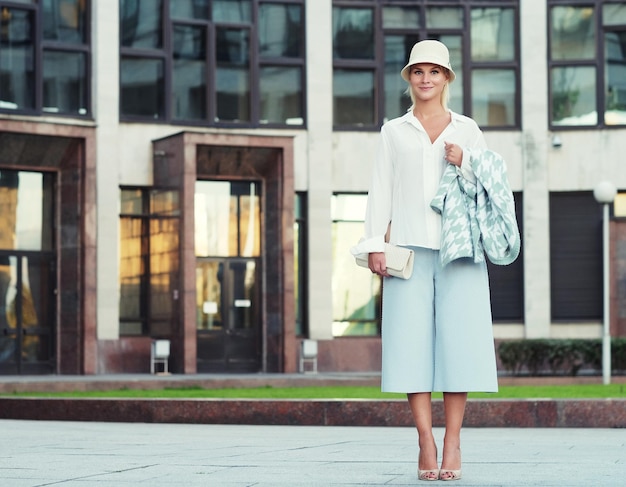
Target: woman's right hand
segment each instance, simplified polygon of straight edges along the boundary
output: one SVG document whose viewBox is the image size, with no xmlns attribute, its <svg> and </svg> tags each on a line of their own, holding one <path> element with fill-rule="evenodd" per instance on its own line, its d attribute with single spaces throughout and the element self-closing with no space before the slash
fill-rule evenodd
<svg viewBox="0 0 626 487">
<path fill-rule="evenodd" d="M 387 273 L 386 260 L 384 252 L 374 252 L 368 254 L 368 264 L 371 271 L 375 274 L 379 275 L 383 277 L 390 277 L 390 274 Z"/>
</svg>

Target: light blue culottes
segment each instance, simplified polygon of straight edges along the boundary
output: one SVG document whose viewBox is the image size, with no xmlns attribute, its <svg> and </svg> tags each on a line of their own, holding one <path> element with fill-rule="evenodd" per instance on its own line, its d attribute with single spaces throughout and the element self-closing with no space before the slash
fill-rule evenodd
<svg viewBox="0 0 626 487">
<path fill-rule="evenodd" d="M 492 326 L 489 286 L 486 263 L 475 263 L 470 259 L 459 259 L 442 268 L 438 251 L 419 247 L 411 247 L 415 252 L 414 268 L 411 279 L 385 278 L 383 285 L 382 334 L 382 391 L 387 392 L 469 392 L 473 391 L 494 392 L 498 391 L 496 362 Z"/>
</svg>

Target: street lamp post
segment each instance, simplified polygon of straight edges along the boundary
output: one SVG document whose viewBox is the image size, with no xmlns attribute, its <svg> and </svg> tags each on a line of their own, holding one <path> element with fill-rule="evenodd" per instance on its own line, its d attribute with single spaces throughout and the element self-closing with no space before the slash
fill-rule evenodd
<svg viewBox="0 0 626 487">
<path fill-rule="evenodd" d="M 609 241 L 609 205 L 613 202 L 617 192 L 615 186 L 610 181 L 603 181 L 598 184 L 594 190 L 594 196 L 598 203 L 603 204 L 603 325 L 602 348 L 602 362 L 603 384 L 610 384 L 611 378 L 611 348 L 610 325 L 610 288 Z"/>
</svg>

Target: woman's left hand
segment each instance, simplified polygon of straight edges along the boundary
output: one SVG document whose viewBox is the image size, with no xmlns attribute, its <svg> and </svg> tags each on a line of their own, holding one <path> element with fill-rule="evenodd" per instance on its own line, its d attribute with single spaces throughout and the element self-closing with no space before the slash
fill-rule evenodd
<svg viewBox="0 0 626 487">
<path fill-rule="evenodd" d="M 459 167 L 461 167 L 462 160 L 463 156 L 463 149 L 458 145 L 453 143 L 449 143 L 444 141 L 445 149 L 445 158 L 449 163 Z"/>
</svg>

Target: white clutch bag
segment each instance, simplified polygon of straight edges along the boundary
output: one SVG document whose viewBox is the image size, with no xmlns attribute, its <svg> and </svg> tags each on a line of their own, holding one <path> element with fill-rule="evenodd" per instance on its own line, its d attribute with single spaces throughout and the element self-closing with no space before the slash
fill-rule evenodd
<svg viewBox="0 0 626 487">
<path fill-rule="evenodd" d="M 414 260 L 414 254 L 413 250 L 406 248 L 397 246 L 387 243 L 385 243 L 384 251 L 386 260 L 387 272 L 392 276 L 404 279 L 409 279 L 412 273 Z M 355 257 L 356 264 L 362 267 L 369 268 L 368 263 L 368 253 L 360 254 Z"/>
</svg>

